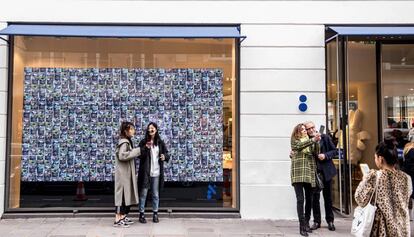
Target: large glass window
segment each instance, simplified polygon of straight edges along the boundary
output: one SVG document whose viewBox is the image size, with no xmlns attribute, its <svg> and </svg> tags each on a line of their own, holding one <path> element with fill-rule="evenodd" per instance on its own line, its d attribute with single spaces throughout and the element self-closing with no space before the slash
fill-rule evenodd
<svg viewBox="0 0 414 237">
<path fill-rule="evenodd" d="M 391 138 L 395 139 L 399 153 L 400 162 L 402 162 L 402 151 L 406 143 L 414 136 L 413 132 L 410 133 L 414 126 L 414 83 L 413 79 L 414 71 L 414 60 L 413 56 L 414 50 L 414 45 L 410 44 L 382 44 L 382 65 L 381 69 L 382 81 L 382 107 L 383 111 L 382 122 L 383 134 L 384 138 Z"/>
<path fill-rule="evenodd" d="M 165 141 L 172 157 L 165 170 L 166 183 L 161 195 L 161 208 L 236 208 L 236 140 L 237 110 L 236 39 L 139 39 L 40 37 L 15 36 L 13 49 L 13 81 L 11 119 L 11 145 L 8 199 L 8 208 L 39 208 L 56 207 L 77 208 L 104 207 L 113 208 L 113 196 L 114 151 L 120 122 L 126 120 L 131 121 L 137 126 L 136 144 L 143 137 L 146 126 L 151 121 L 158 123 L 161 136 Z"/>
</svg>

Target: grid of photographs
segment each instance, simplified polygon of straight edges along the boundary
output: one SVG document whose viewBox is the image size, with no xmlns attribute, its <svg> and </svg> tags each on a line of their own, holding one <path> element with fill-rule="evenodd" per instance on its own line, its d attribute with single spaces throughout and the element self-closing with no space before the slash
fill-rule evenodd
<svg viewBox="0 0 414 237">
<path fill-rule="evenodd" d="M 129 68 L 24 68 L 23 130 L 22 147 L 22 181 L 113 181 L 114 168 L 115 146 L 118 140 L 118 131 L 121 121 L 133 121 L 136 126 L 135 144 L 144 137 L 144 132 L 148 123 L 152 121 L 158 124 L 160 133 L 170 151 L 171 160 L 165 167 L 165 181 L 223 181 L 222 157 L 223 153 L 223 73 L 221 69 L 171 69 L 155 68 L 151 69 Z"/>
</svg>

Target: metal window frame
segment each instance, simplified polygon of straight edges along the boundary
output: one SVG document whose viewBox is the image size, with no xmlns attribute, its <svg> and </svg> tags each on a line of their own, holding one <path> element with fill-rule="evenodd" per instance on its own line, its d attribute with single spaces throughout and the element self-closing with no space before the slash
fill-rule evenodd
<svg viewBox="0 0 414 237">
<path fill-rule="evenodd" d="M 12 130 L 11 126 L 12 118 L 13 93 L 14 51 L 14 36 L 10 34 L 8 42 L 8 84 L 7 107 L 7 122 L 5 171 L 4 214 L 9 217 L 23 213 L 44 213 L 53 216 L 57 213 L 65 214 L 70 213 L 74 214 L 100 212 L 113 212 L 113 207 L 63 207 L 41 208 L 9 208 L 10 191 L 11 149 L 11 140 Z M 158 211 L 166 213 L 184 213 L 189 212 L 189 216 L 197 212 L 210 213 L 214 213 L 218 216 L 229 214 L 236 214 L 236 217 L 240 217 L 240 205 L 241 201 L 240 194 L 240 65 L 241 43 L 246 37 L 234 38 L 235 42 L 235 59 L 236 63 L 235 68 L 236 87 L 235 100 L 236 107 L 232 116 L 236 118 L 236 136 L 233 140 L 232 146 L 236 146 L 236 177 L 233 177 L 236 184 L 236 192 L 234 193 L 236 200 L 236 208 L 222 207 L 160 207 Z M 237 26 L 240 32 L 240 24 L 216 24 L 212 25 L 196 24 L 179 24 L 177 25 L 196 26 Z M 93 24 L 96 25 L 115 25 L 126 26 L 135 24 Z M 27 22 L 10 22 L 7 24 L 27 24 Z M 86 24 L 68 23 L 64 25 L 92 25 Z M 30 24 L 47 24 L 45 23 L 35 23 L 31 22 Z M 169 24 L 158 24 L 165 26 L 172 26 Z"/>
<path fill-rule="evenodd" d="M 338 52 L 338 66 L 342 68 L 337 68 L 339 80 L 342 86 L 341 91 L 342 96 L 340 101 L 343 105 L 341 110 L 344 116 L 341 120 L 342 124 L 341 130 L 346 130 L 348 123 L 348 103 L 345 103 L 349 100 L 346 89 L 348 88 L 348 74 L 347 72 L 348 68 L 347 64 L 348 56 L 347 43 L 349 39 L 365 41 L 375 41 L 376 73 L 377 99 L 378 142 L 383 139 L 382 115 L 383 111 L 382 88 L 382 72 L 381 68 L 382 52 L 382 45 L 387 44 L 414 44 L 414 35 L 401 35 L 401 37 L 395 37 L 395 35 L 383 36 L 369 35 L 371 36 L 361 35 L 355 35 L 349 36 L 345 35 L 341 35 L 331 30 L 330 27 L 337 26 L 347 26 L 362 27 L 367 26 L 371 27 L 398 26 L 414 27 L 414 25 L 400 25 L 396 24 L 386 25 L 377 25 L 360 24 L 356 25 L 325 25 L 325 34 L 326 38 L 325 45 L 325 54 L 326 58 L 325 63 L 326 72 L 325 74 L 326 102 L 328 97 L 327 90 L 327 73 L 328 69 L 326 45 L 337 37 L 337 47 L 341 48 Z M 340 179 L 345 183 L 344 193 L 349 195 L 349 197 L 345 197 L 345 213 L 348 214 L 352 213 L 352 198 L 353 198 L 351 185 L 352 181 L 350 162 L 349 165 L 347 159 L 344 159 L 344 165 L 346 172 L 344 176 L 344 180 Z M 347 157 L 348 142 L 346 132 L 343 132 L 342 136 L 344 148 L 344 156 Z M 326 124 L 328 120 L 328 114 L 326 114 Z"/>
</svg>

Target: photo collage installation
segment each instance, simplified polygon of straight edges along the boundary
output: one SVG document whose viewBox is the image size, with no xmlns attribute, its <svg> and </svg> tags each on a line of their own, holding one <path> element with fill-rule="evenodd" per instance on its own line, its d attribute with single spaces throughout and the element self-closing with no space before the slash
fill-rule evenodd
<svg viewBox="0 0 414 237">
<path fill-rule="evenodd" d="M 115 147 L 118 140 L 118 131 L 121 121 L 131 121 L 136 125 L 135 145 L 144 137 L 145 129 L 149 122 L 156 122 L 159 127 L 159 133 L 166 143 L 171 159 L 165 168 L 165 181 L 186 181 L 219 182 L 223 181 L 223 69 L 193 69 L 185 68 L 175 69 L 153 68 L 149 69 L 137 68 L 24 68 L 24 79 L 23 126 L 22 149 L 22 181 L 31 182 L 56 181 L 114 181 Z"/>
</svg>

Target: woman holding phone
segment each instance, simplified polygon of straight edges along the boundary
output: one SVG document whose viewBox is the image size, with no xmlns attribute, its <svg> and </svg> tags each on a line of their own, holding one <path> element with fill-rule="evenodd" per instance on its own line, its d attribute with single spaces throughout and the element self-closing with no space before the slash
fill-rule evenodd
<svg viewBox="0 0 414 237">
<path fill-rule="evenodd" d="M 315 134 L 311 139 L 308 135 L 305 124 L 297 124 L 293 130 L 291 138 L 291 148 L 293 152 L 291 160 L 291 182 L 296 194 L 297 210 L 298 217 L 300 224 L 300 235 L 304 236 L 308 236 L 308 232 L 312 232 L 309 226 L 309 222 L 312 203 L 312 188 L 316 187 L 315 174 L 316 176 L 316 163 L 313 154 L 315 154 L 317 148 L 316 144 L 321 138 L 319 134 Z"/>
<path fill-rule="evenodd" d="M 148 190 L 151 189 L 152 193 L 153 222 L 158 223 L 159 192 L 162 188 L 164 183 L 164 162 L 168 162 L 169 158 L 168 151 L 163 140 L 159 136 L 157 123 L 150 122 L 147 127 L 144 139 L 140 141 L 139 146 L 141 150 L 138 178 L 139 202 L 139 221 L 142 223 L 146 223 L 145 214 L 144 216 L 146 199 L 147 199 Z"/>
</svg>

